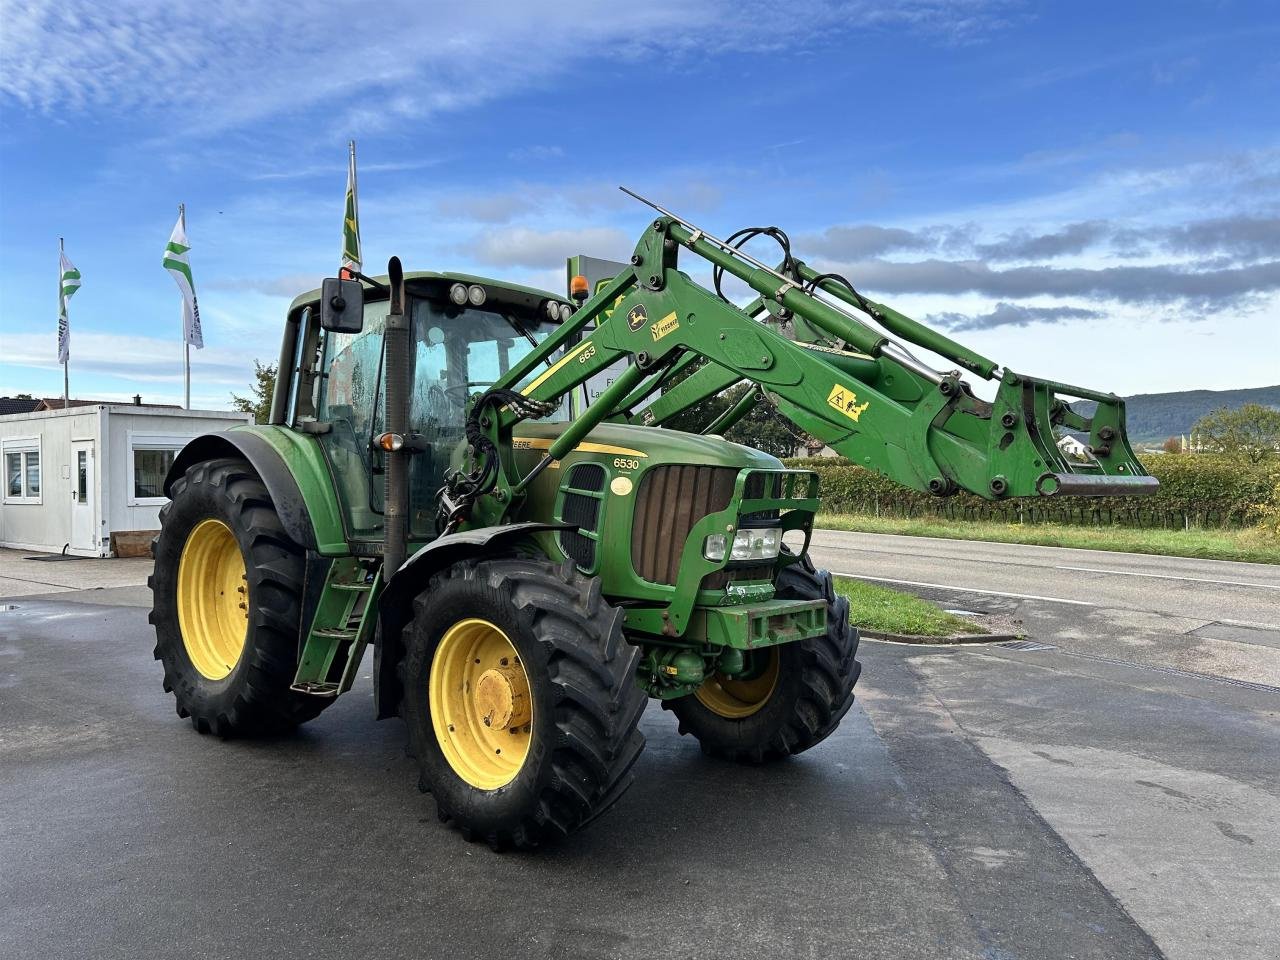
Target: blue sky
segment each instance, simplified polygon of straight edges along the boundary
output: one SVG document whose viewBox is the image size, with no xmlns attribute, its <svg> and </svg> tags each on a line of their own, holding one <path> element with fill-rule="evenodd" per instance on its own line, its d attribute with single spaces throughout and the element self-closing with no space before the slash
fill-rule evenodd
<svg viewBox="0 0 1280 960">
<path fill-rule="evenodd" d="M 744 225 L 782 225 L 808 262 L 843 272 L 868 293 L 939 326 L 1014 369 L 1122 393 L 1280 383 L 1280 13 L 1274 3 L 1055 3 L 943 0 L 688 3 L 654 0 L 627 10 L 573 0 L 454 4 L 93 2 L 4 2 L 0 66 L 0 393 L 61 394 L 55 335 L 57 237 L 85 278 L 71 305 L 73 395 L 177 402 L 182 392 L 179 298 L 159 256 L 183 200 L 207 348 L 193 354 L 193 403 L 220 408 L 248 383 L 254 357 L 273 360 L 288 299 L 337 269 L 347 138 L 359 141 L 362 230 L 367 270 L 398 253 L 412 269 L 456 269 L 559 289 L 567 253 L 625 257 L 650 215 L 615 189 L 626 183 L 723 236 Z"/>
</svg>

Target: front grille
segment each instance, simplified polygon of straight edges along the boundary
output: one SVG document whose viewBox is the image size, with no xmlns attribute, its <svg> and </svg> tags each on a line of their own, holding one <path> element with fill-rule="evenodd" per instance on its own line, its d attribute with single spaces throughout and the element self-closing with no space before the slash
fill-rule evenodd
<svg viewBox="0 0 1280 960">
<path fill-rule="evenodd" d="M 674 585 L 677 580 L 681 555 L 687 538 L 693 526 L 708 514 L 726 509 L 732 500 L 738 470 L 733 468 L 689 465 L 667 465 L 653 468 L 645 473 L 637 493 L 632 532 L 632 562 L 637 575 L 651 582 Z"/>
<path fill-rule="evenodd" d="M 596 540 L 583 532 L 597 533 L 601 503 L 600 495 L 592 496 L 578 491 L 603 492 L 605 473 L 604 468 L 596 464 L 578 464 L 570 472 L 562 507 L 560 519 L 573 525 L 575 529 L 561 531 L 559 535 L 561 547 L 570 558 L 581 568 L 588 571 L 593 567 L 596 557 Z"/>
</svg>

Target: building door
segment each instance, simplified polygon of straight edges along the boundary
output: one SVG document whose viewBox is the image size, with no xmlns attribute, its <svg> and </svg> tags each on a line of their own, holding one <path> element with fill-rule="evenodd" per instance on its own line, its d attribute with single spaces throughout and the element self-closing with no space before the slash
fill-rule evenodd
<svg viewBox="0 0 1280 960">
<path fill-rule="evenodd" d="M 96 511 L 94 442 L 90 441 L 76 441 L 72 445 L 71 498 L 71 531 L 69 553 L 85 556 L 100 556 L 99 539 Z"/>
</svg>

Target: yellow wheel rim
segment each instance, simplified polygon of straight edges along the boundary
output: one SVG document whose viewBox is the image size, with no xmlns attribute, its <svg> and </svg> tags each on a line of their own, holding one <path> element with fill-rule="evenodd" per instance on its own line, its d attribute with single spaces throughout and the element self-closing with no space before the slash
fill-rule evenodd
<svg viewBox="0 0 1280 960">
<path fill-rule="evenodd" d="M 483 619 L 464 619 L 445 631 L 434 654 L 428 682 L 432 725 L 443 754 L 455 773 L 468 784 L 482 790 L 494 790 L 514 780 L 528 756 L 532 736 L 533 706 L 528 675 L 513 644 L 501 629 Z"/>
<path fill-rule="evenodd" d="M 697 700 L 717 715 L 730 719 L 741 719 L 755 714 L 768 702 L 775 688 L 779 674 L 780 657 L 776 646 L 767 651 L 767 664 L 758 676 L 748 679 L 735 679 L 717 673 L 707 678 L 695 693 Z"/>
<path fill-rule="evenodd" d="M 199 522 L 192 530 L 183 548 L 179 563 L 177 583 L 177 603 L 179 624 L 183 642 L 190 660 L 200 674 L 211 680 L 224 679 L 237 664 L 245 646 L 248 626 L 248 600 L 246 566 L 238 543 L 231 529 L 221 520 L 209 518 Z"/>
</svg>

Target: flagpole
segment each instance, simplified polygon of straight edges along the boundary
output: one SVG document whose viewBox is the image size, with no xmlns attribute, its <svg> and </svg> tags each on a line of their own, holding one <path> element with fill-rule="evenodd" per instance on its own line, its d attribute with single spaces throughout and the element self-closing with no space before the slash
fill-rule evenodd
<svg viewBox="0 0 1280 960">
<path fill-rule="evenodd" d="M 190 344 L 187 336 L 185 299 L 184 298 L 182 317 L 182 335 L 184 346 L 184 372 L 185 394 L 185 409 L 190 410 Z M 183 231 L 185 235 L 185 204 L 179 203 L 179 220 L 182 226 Z"/>
<path fill-rule="evenodd" d="M 68 371 L 69 353 L 68 349 L 67 356 L 63 361 L 64 373 L 64 409 L 69 408 L 69 375 Z M 60 236 L 59 241 L 60 258 L 59 261 L 59 298 L 60 310 L 66 310 L 62 297 L 62 268 L 61 263 L 64 252 L 64 239 Z"/>
</svg>

